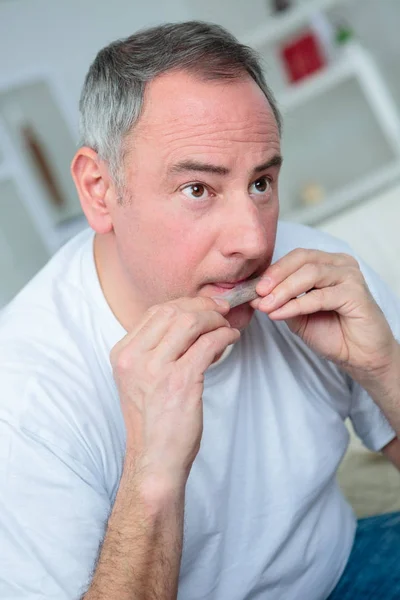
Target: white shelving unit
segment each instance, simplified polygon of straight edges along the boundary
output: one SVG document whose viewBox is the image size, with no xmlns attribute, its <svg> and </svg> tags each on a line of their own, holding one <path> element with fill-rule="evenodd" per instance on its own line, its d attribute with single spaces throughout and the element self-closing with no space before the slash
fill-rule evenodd
<svg viewBox="0 0 400 600">
<path fill-rule="evenodd" d="M 342 84 L 347 80 L 356 80 L 365 97 L 384 136 L 393 152 L 393 162 L 381 167 L 375 172 L 361 180 L 355 181 L 344 188 L 326 198 L 320 205 L 300 208 L 294 211 L 289 211 L 284 215 L 286 219 L 313 224 L 323 220 L 329 216 L 342 210 L 359 201 L 363 198 L 367 198 L 377 190 L 384 187 L 400 177 L 400 119 L 397 109 L 371 56 L 364 48 L 355 44 L 349 44 L 343 48 L 342 55 L 333 65 L 309 78 L 302 83 L 278 97 L 278 101 L 284 114 L 288 115 L 292 111 L 303 104 L 327 93 L 333 88 Z"/>
<path fill-rule="evenodd" d="M 392 147 L 394 151 L 400 153 L 400 119 L 395 105 L 388 92 L 385 84 L 369 52 L 359 45 L 354 43 L 348 43 L 342 50 L 337 60 L 327 68 L 309 77 L 298 84 L 294 84 L 290 89 L 278 96 L 278 101 L 283 111 L 287 112 L 316 97 L 325 93 L 349 79 L 357 80 L 375 116 Z"/>
<path fill-rule="evenodd" d="M 314 225 L 322 222 L 333 215 L 337 215 L 342 211 L 347 209 L 364 199 L 369 199 L 376 191 L 381 190 L 400 179 L 400 161 L 382 168 L 377 172 L 361 180 L 356 181 L 338 192 L 330 195 L 324 202 L 315 206 L 304 207 L 284 213 L 282 217 L 286 220 L 310 225 Z"/>
<path fill-rule="evenodd" d="M 305 105 L 316 102 L 320 99 L 325 101 L 329 93 L 339 89 L 347 82 L 355 82 L 379 128 L 379 132 L 391 150 L 392 160 L 380 166 L 375 171 L 355 180 L 341 188 L 329 193 L 322 203 L 314 206 L 302 206 L 299 201 L 298 208 L 293 208 L 293 202 L 288 210 L 283 203 L 281 213 L 283 218 L 309 224 L 315 224 L 382 189 L 400 177 L 400 119 L 399 112 L 387 89 L 387 87 L 373 58 L 368 51 L 356 42 L 349 42 L 336 52 L 335 59 L 322 70 L 294 84 L 286 85 L 284 89 L 277 92 L 277 100 L 284 117 L 286 130 L 296 119 L 296 110 L 303 109 Z M 252 34 L 242 40 L 264 55 L 273 53 L 279 43 L 303 30 L 312 22 L 315 14 L 328 11 L 343 4 L 346 0 L 304 0 L 298 6 L 270 19 L 268 23 L 260 27 Z"/>
<path fill-rule="evenodd" d="M 0 109 L 0 277 L 2 283 L 0 291 L 0 308 L 10 300 L 21 288 L 47 261 L 62 244 L 75 233 L 84 227 L 83 219 L 78 217 L 58 225 L 41 193 L 37 181 L 21 153 L 17 138 L 13 137 L 8 115 Z M 12 89 L 44 81 L 48 83 L 60 109 L 61 117 L 68 123 L 62 107 L 62 91 L 57 89 L 52 80 L 42 73 L 31 73 L 11 81 L 0 81 L 0 98 Z M 9 106 L 14 110 L 14 104 L 10 101 Z"/>
<path fill-rule="evenodd" d="M 287 11 L 270 18 L 268 23 L 262 25 L 253 32 L 243 38 L 243 42 L 260 51 L 267 44 L 273 44 L 297 31 L 307 24 L 316 12 L 326 11 L 349 1 L 347 0 L 303 0 L 298 6 Z"/>
</svg>

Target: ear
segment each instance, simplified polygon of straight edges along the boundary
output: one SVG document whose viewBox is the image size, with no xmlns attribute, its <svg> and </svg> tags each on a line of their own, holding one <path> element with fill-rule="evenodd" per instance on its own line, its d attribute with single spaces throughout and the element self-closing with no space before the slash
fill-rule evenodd
<svg viewBox="0 0 400 600">
<path fill-rule="evenodd" d="M 84 146 L 78 150 L 73 159 L 71 166 L 71 174 L 77 189 L 83 211 L 89 223 L 93 230 L 100 234 L 109 233 L 113 228 L 110 210 L 117 197 L 116 190 L 105 161 L 101 160 L 96 152 L 91 148 Z"/>
</svg>

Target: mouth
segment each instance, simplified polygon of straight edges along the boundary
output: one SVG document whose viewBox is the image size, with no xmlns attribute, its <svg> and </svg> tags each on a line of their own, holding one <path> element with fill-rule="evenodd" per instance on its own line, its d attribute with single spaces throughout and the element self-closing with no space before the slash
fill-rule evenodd
<svg viewBox="0 0 400 600">
<path fill-rule="evenodd" d="M 221 293 L 225 292 L 226 290 L 230 290 L 234 288 L 239 285 L 256 278 L 265 271 L 265 268 L 261 269 L 258 269 L 245 278 L 237 279 L 230 281 L 226 282 L 226 281 L 216 282 L 209 284 L 215 289 L 213 290 L 218 291 Z"/>
</svg>

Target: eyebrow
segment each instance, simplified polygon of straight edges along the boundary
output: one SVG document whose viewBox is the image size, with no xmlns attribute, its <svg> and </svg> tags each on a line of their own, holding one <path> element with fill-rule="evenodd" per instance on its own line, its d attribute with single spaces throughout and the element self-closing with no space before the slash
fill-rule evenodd
<svg viewBox="0 0 400 600">
<path fill-rule="evenodd" d="M 172 166 L 170 170 L 171 173 L 194 172 L 202 172 L 220 175 L 227 175 L 231 172 L 227 167 L 189 160 L 184 160 Z M 266 170 L 272 167 L 279 167 L 282 165 L 283 159 L 281 155 L 277 154 L 269 160 L 257 166 L 253 170 L 253 174 L 256 174 Z"/>
</svg>

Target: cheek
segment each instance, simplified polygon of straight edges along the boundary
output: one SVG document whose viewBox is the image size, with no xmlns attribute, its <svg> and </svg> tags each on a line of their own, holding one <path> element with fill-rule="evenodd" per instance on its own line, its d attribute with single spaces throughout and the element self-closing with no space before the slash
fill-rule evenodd
<svg viewBox="0 0 400 600">
<path fill-rule="evenodd" d="M 143 214 L 132 210 L 124 214 L 119 218 L 115 228 L 121 259 L 132 283 L 145 295 L 157 302 L 161 299 L 169 299 L 179 296 L 193 294 L 196 290 L 196 281 L 204 258 L 208 252 L 208 240 L 206 234 L 200 226 L 192 222 L 187 222 L 177 215 L 163 214 L 158 213 L 154 210 L 150 213 Z"/>
<path fill-rule="evenodd" d="M 186 281 L 194 281 L 203 261 L 207 255 L 209 246 L 205 232 L 200 231 L 191 224 L 179 223 L 175 222 L 164 229 L 160 235 L 158 247 L 159 253 L 159 260 L 165 270 L 166 274 L 170 272 L 174 273 L 174 277 Z"/>
</svg>

